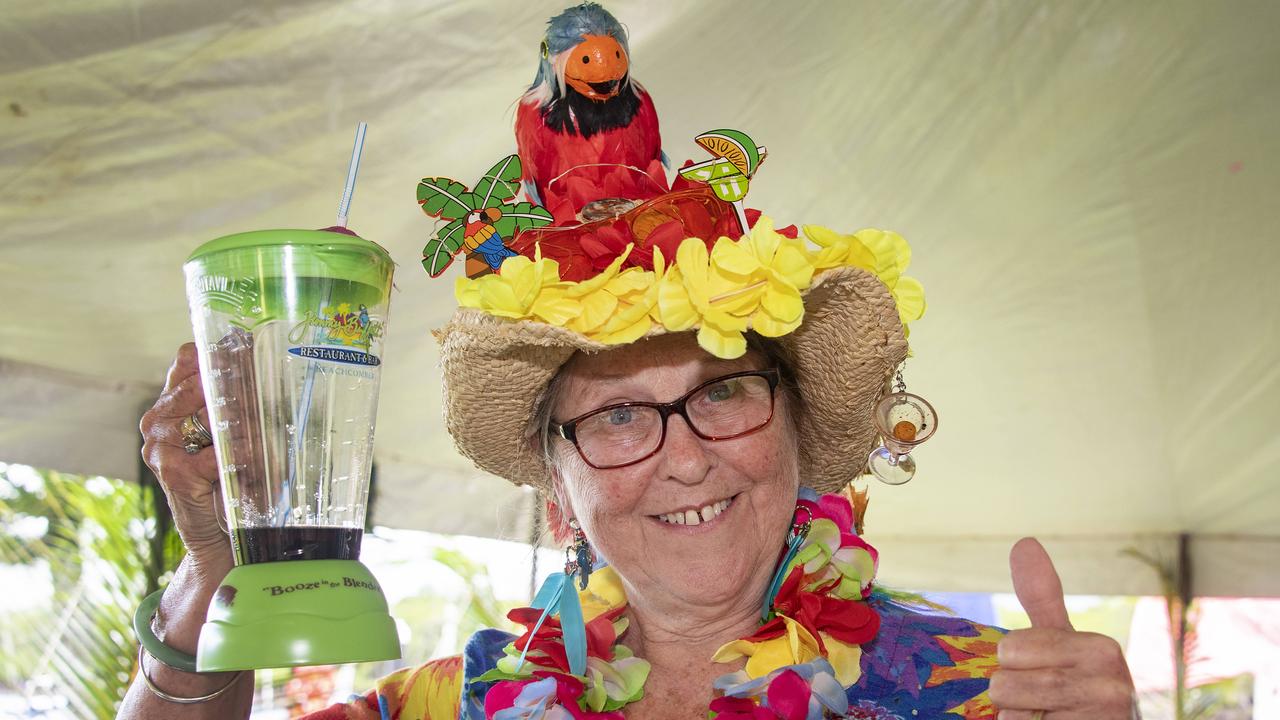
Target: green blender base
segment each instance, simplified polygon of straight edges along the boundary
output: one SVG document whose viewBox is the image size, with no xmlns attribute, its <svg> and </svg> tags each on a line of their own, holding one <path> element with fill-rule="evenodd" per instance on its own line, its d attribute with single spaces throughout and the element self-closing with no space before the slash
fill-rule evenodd
<svg viewBox="0 0 1280 720">
<path fill-rule="evenodd" d="M 300 560 L 239 565 L 229 572 L 213 598 L 198 641 L 197 668 L 200 672 L 221 671 L 392 660 L 401 658 L 398 634 L 383 594 L 372 573 L 357 560 Z"/>
</svg>

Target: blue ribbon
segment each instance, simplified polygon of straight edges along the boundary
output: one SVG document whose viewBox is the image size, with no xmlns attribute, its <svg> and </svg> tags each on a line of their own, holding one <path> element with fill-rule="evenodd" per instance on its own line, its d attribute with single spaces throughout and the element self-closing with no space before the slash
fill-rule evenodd
<svg viewBox="0 0 1280 720">
<path fill-rule="evenodd" d="M 530 637 L 521 653 L 516 671 L 523 667 L 534 636 L 553 612 L 559 619 L 571 673 L 580 676 L 586 675 L 586 635 L 582 609 L 577 593 L 572 586 L 572 578 L 562 573 L 553 573 L 547 577 L 534 598 L 532 607 L 544 610 L 530 632 Z"/>
<path fill-rule="evenodd" d="M 788 566 L 798 552 L 807 534 L 802 532 L 795 532 L 788 543 L 788 548 L 774 575 L 767 592 L 764 598 L 761 615 L 762 620 L 767 620 L 772 608 L 774 600 L 782 585 L 785 580 L 784 574 Z"/>
</svg>

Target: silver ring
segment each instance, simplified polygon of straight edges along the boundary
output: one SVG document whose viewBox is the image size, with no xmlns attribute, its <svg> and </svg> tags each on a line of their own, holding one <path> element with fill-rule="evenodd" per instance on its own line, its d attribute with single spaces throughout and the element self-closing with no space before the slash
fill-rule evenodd
<svg viewBox="0 0 1280 720">
<path fill-rule="evenodd" d="M 212 436 L 211 432 L 198 417 L 198 411 L 190 416 L 193 424 L 198 431 L 212 443 Z"/>
<path fill-rule="evenodd" d="M 193 454 L 200 452 L 203 448 L 211 446 L 213 442 L 212 434 L 199 419 L 196 412 L 182 419 L 180 429 L 183 441 L 183 446 L 186 453 Z"/>
</svg>

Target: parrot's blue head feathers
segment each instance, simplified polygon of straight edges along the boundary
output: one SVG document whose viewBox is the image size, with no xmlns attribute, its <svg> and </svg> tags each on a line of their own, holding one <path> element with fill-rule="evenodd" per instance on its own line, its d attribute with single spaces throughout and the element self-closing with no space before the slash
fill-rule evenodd
<svg viewBox="0 0 1280 720">
<path fill-rule="evenodd" d="M 556 55 L 571 49 L 583 41 L 586 35 L 604 35 L 611 36 L 627 50 L 627 38 L 625 29 L 610 13 L 597 3 L 586 2 L 569 8 L 549 20 L 545 41 L 550 55 Z"/>
<path fill-rule="evenodd" d="M 626 54 L 630 55 L 626 30 L 611 13 L 595 2 L 584 2 L 550 18 L 541 48 L 539 68 L 534 81 L 524 96 L 524 102 L 535 102 L 542 107 L 555 100 L 566 95 L 565 67 L 565 54 L 583 42 L 587 35 L 609 36 L 618 42 Z"/>
</svg>

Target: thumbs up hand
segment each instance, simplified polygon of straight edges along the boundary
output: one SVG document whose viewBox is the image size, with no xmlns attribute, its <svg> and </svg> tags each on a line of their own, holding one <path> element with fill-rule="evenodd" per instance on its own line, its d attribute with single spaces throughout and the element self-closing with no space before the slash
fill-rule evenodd
<svg viewBox="0 0 1280 720">
<path fill-rule="evenodd" d="M 1121 648 L 1116 641 L 1104 635 L 1074 631 L 1067 615 L 1061 582 L 1046 551 L 1035 538 L 1023 538 L 1011 548 L 1010 565 L 1015 593 L 1031 621 L 1032 628 L 1012 631 L 999 643 L 997 653 L 999 668 L 992 676 L 989 688 L 990 699 L 1000 709 L 999 720 L 1069 720 L 1075 718 L 1130 720 L 1138 719 L 1135 690 Z"/>
</svg>

